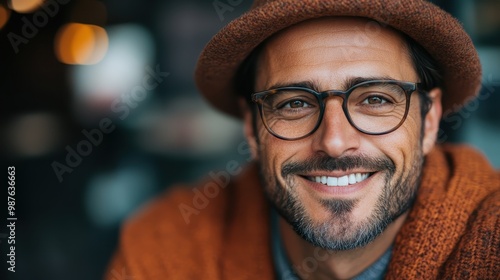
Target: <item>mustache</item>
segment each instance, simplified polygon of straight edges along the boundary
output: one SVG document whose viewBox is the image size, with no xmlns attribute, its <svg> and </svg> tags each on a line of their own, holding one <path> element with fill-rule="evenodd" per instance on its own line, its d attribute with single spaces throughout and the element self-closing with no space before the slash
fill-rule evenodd
<svg viewBox="0 0 500 280">
<path fill-rule="evenodd" d="M 359 169 L 378 170 L 387 170 L 390 176 L 395 173 L 395 165 L 393 161 L 386 157 L 373 157 L 360 155 L 362 156 L 347 156 L 336 158 L 325 156 L 318 156 L 310 157 L 303 161 L 299 162 L 290 162 L 283 165 L 281 174 L 283 178 L 291 174 L 302 174 L 317 171 L 336 171 L 340 170 L 345 171 L 357 168 Z"/>
</svg>

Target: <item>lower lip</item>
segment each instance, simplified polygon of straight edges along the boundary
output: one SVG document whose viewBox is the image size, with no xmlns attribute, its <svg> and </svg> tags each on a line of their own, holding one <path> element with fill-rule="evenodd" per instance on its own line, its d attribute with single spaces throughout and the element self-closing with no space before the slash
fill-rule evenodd
<svg viewBox="0 0 500 280">
<path fill-rule="evenodd" d="M 363 181 L 358 183 L 346 186 L 328 186 L 320 183 L 314 182 L 302 177 L 306 184 L 314 190 L 318 192 L 323 194 L 340 196 L 341 195 L 351 195 L 356 193 L 360 191 L 367 186 L 376 173 L 374 173 L 367 178 Z"/>
</svg>

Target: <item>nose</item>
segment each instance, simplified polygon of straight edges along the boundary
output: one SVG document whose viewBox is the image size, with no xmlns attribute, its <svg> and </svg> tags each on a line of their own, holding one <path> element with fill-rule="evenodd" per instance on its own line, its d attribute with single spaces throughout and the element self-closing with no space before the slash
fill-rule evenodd
<svg viewBox="0 0 500 280">
<path fill-rule="evenodd" d="M 336 97 L 327 99 L 326 101 L 324 114 L 319 128 L 313 135 L 314 139 L 313 144 L 314 151 L 324 153 L 332 157 L 339 157 L 353 152 L 360 147 L 361 133 L 350 124 L 342 108 L 342 98 Z"/>
</svg>

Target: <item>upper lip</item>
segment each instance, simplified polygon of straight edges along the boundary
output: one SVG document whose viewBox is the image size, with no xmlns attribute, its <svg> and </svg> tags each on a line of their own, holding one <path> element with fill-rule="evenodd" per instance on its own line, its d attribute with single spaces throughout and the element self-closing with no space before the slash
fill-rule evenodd
<svg viewBox="0 0 500 280">
<path fill-rule="evenodd" d="M 311 172 L 304 174 L 299 174 L 300 176 L 305 177 L 325 176 L 330 177 L 341 177 L 352 174 L 359 173 L 363 173 L 361 174 L 368 173 L 372 174 L 376 171 L 370 170 L 350 170 L 344 171 L 338 170 L 340 171 L 317 171 Z"/>
</svg>

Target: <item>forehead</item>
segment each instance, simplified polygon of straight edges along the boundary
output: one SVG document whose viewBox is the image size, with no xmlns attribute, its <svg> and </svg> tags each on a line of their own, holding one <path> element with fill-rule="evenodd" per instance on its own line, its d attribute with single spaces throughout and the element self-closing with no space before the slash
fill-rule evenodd
<svg viewBox="0 0 500 280">
<path fill-rule="evenodd" d="M 347 79 L 359 77 L 385 77 L 401 80 L 416 81 L 416 75 L 403 38 L 397 31 L 364 18 L 344 17 L 312 19 L 288 28 L 276 34 L 267 41 L 259 58 L 256 85 L 259 90 L 267 89 L 275 83 L 279 84 L 293 82 L 310 81 L 325 89 L 342 88 L 342 82 Z"/>
</svg>

